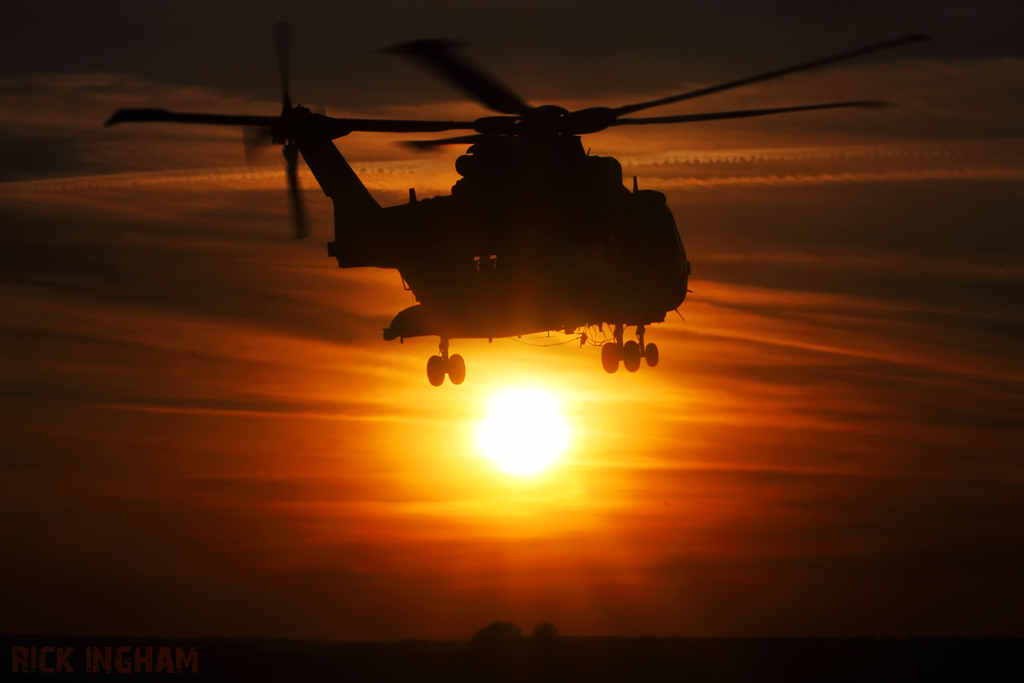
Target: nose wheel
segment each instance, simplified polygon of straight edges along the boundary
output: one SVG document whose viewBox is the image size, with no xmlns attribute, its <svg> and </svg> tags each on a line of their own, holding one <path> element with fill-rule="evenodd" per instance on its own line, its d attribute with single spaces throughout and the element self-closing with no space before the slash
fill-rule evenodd
<svg viewBox="0 0 1024 683">
<path fill-rule="evenodd" d="M 607 373 L 611 374 L 617 372 L 620 361 L 628 372 L 635 372 L 640 368 L 642 359 L 650 367 L 655 367 L 661 358 L 656 344 L 644 344 L 645 326 L 639 326 L 637 331 L 638 341 L 631 341 L 623 342 L 623 325 L 617 323 L 614 327 L 615 340 L 602 345 L 602 366 Z"/>
<path fill-rule="evenodd" d="M 439 355 L 430 356 L 427 363 L 427 376 L 431 385 L 437 387 L 443 385 L 446 375 L 453 385 L 460 385 L 464 382 L 466 375 L 466 366 L 463 358 L 460 354 L 449 355 L 449 340 L 442 337 L 439 347 Z"/>
</svg>

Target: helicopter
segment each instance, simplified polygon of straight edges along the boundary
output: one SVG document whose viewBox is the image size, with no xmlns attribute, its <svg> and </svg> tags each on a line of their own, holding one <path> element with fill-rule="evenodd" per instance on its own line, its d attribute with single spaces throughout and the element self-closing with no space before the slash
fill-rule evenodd
<svg viewBox="0 0 1024 683">
<path fill-rule="evenodd" d="M 430 385 L 463 384 L 467 367 L 461 355 L 448 353 L 452 339 L 516 337 L 559 330 L 601 347 L 601 366 L 609 373 L 659 364 L 659 348 L 645 339 L 646 327 L 663 321 L 685 301 L 691 268 L 675 220 L 661 191 L 624 187 L 620 162 L 585 151 L 580 137 L 618 126 L 658 125 L 756 117 L 804 111 L 891 106 L 879 101 L 850 101 L 796 106 L 649 117 L 631 117 L 638 112 L 733 89 L 927 39 L 924 35 L 906 35 L 800 64 L 649 101 L 614 107 L 592 107 L 571 111 L 551 103 L 534 107 L 460 53 L 461 44 L 439 39 L 416 40 L 384 50 L 408 58 L 496 114 L 469 121 L 335 118 L 292 103 L 290 92 L 290 24 L 275 24 L 275 40 L 283 105 L 278 116 L 185 113 L 156 109 L 118 109 L 104 125 L 130 122 L 163 122 L 243 127 L 247 153 L 265 145 L 281 145 L 285 160 L 293 238 L 303 239 L 311 233 L 298 179 L 300 155 L 334 208 L 334 240 L 327 244 L 327 253 L 342 268 L 395 268 L 417 303 L 399 312 L 382 334 L 387 341 L 426 336 L 439 337 L 438 353 L 427 360 L 427 374 Z M 455 137 L 410 141 L 407 145 L 420 151 L 442 145 L 469 145 L 454 165 L 460 177 L 448 195 L 419 199 L 411 188 L 408 203 L 383 208 L 359 179 L 333 141 L 355 132 L 430 133 L 469 130 Z M 628 327 L 636 328 L 636 340 L 624 340 Z"/>
</svg>

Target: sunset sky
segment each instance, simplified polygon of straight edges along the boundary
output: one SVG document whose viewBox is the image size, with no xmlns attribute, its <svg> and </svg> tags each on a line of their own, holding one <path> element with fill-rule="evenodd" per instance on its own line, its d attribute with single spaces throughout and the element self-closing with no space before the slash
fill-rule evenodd
<svg viewBox="0 0 1024 683">
<path fill-rule="evenodd" d="M 304 637 L 326 639 L 466 638 L 491 621 L 550 622 L 571 635 L 791 636 L 1024 635 L 1024 44 L 1024 7 L 1018 2 L 690 3 L 522 2 L 491 9 L 479 2 L 217 3 L 188 2 L 41 2 L 8 9 L 0 31 L 0 563 L 5 580 L 0 632 Z M 625 177 L 666 193 L 694 270 L 686 303 L 647 336 L 662 350 L 659 367 L 606 375 L 594 347 L 535 348 L 506 339 L 452 342 L 469 366 L 465 385 L 430 387 L 424 369 L 436 338 L 383 342 L 381 329 L 412 300 L 395 271 L 339 269 L 326 253 L 332 205 L 302 169 L 315 234 L 303 242 L 290 241 L 283 166 L 277 153 L 247 167 L 239 130 L 160 125 L 101 126 L 120 107 L 276 115 L 280 108 L 271 24 L 281 18 L 293 22 L 293 98 L 337 116 L 476 118 L 488 112 L 380 47 L 425 36 L 463 38 L 474 57 L 533 104 L 618 106 L 716 83 L 917 31 L 935 40 L 655 111 L 659 115 L 862 99 L 889 100 L 899 106 L 604 132 L 584 137 L 584 147 L 622 161 Z M 571 428 L 570 447 L 555 467 L 528 478 L 500 472 L 477 448 L 475 433 L 492 395 L 514 387 L 540 388 L 556 398 Z M 336 143 L 383 206 L 449 192 L 460 147 L 420 155 L 396 144 L 397 136 L 358 132 Z"/>
</svg>

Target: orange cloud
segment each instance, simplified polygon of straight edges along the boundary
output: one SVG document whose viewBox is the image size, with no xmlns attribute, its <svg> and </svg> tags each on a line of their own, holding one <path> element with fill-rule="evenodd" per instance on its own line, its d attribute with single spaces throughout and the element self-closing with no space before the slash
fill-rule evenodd
<svg viewBox="0 0 1024 683">
<path fill-rule="evenodd" d="M 506 340 L 456 340 L 470 367 L 466 385 L 431 388 L 423 372 L 436 340 L 383 343 L 380 330 L 410 299 L 393 272 L 340 272 L 325 253 L 331 207 L 305 175 L 316 234 L 306 243 L 289 243 L 283 175 L 278 167 L 242 169 L 235 133 L 166 131 L 149 147 L 142 127 L 81 139 L 86 168 L 74 176 L 0 184 L 1 403 L 5 475 L 0 482 L 4 561 L 18 586 L 58 586 L 48 600 L 79 598 L 90 619 L 56 610 L 63 621 L 34 621 L 39 604 L 15 598 L 0 627 L 121 632 L 240 634 L 365 638 L 462 637 L 499 616 L 527 623 L 549 619 L 569 634 L 761 634 L 952 633 L 957 620 L 922 618 L 921 606 L 940 599 L 958 609 L 1014 594 L 1021 496 L 1018 457 L 1022 400 L 1019 237 L 1021 148 L 1012 135 L 986 141 L 934 137 L 924 141 L 906 134 L 864 145 L 861 119 L 839 119 L 842 130 L 779 124 L 776 137 L 735 126 L 711 133 L 604 134 L 593 143 L 630 152 L 626 170 L 667 191 L 694 266 L 693 292 L 679 312 L 648 333 L 663 351 L 659 368 L 606 376 L 593 347 L 532 348 Z M 526 482 L 501 475 L 476 453 L 471 436 L 489 393 L 514 383 L 540 384 L 561 396 L 574 431 L 573 448 L 550 474 Z M 441 194 L 451 185 L 454 149 L 434 157 L 410 157 L 387 140 L 351 137 L 339 143 L 373 191 L 394 202 L 410 187 Z M 173 95 L 167 106 L 262 107 L 224 94 L 94 77 L 47 82 L 47 97 L 100 116 L 109 109 Z M 915 117 L 943 78 L 1018 69 L 1004 65 L 908 65 L 885 87 L 896 90 L 927 75 Z M 969 633 L 1011 632 L 1020 619 L 1008 605 Z M 881 67 L 848 72 L 836 91 L 873 81 Z M 31 125 L 13 113 L 28 100 L 8 95 L 2 110 L 12 124 Z M 894 621 L 865 614 L 862 605 L 884 601 Z M 59 108 L 38 123 L 51 133 L 65 124 Z M 815 93 L 826 80 L 796 82 Z"/>
</svg>

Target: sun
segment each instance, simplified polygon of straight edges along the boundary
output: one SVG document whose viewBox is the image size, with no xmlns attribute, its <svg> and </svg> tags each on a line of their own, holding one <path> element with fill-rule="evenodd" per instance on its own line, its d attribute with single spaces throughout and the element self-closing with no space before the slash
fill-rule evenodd
<svg viewBox="0 0 1024 683">
<path fill-rule="evenodd" d="M 483 455 L 494 463 L 500 471 L 508 474 L 523 475 L 537 474 L 549 468 L 557 462 L 569 445 L 571 430 L 561 411 L 559 402 L 551 392 L 534 388 L 517 388 L 506 390 L 494 396 L 489 403 L 487 413 L 477 427 L 477 444 Z"/>
</svg>

